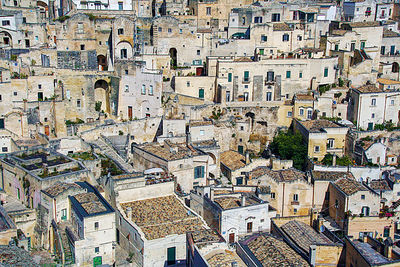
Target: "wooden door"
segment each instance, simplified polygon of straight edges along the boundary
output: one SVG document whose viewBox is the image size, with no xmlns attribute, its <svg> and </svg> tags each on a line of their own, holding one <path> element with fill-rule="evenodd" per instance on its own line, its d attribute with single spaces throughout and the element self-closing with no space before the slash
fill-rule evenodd
<svg viewBox="0 0 400 267">
<path fill-rule="evenodd" d="M 128 116 L 129 120 L 132 120 L 132 115 L 133 117 L 132 112 L 132 106 L 128 106 Z"/>
<path fill-rule="evenodd" d="M 45 135 L 48 136 L 50 135 L 50 130 L 48 125 L 46 125 L 44 129 L 45 131 Z"/>
<path fill-rule="evenodd" d="M 235 234 L 234 233 L 230 233 L 229 236 L 229 243 L 234 243 L 235 241 Z"/>
</svg>

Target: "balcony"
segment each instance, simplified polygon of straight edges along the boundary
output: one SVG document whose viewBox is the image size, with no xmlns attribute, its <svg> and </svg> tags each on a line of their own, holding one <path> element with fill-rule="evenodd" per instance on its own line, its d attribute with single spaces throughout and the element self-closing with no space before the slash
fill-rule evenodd
<svg viewBox="0 0 400 267">
<path fill-rule="evenodd" d="M 275 85 L 275 81 L 271 80 L 265 80 L 265 83 L 263 84 L 268 85 Z"/>
<path fill-rule="evenodd" d="M 327 153 L 334 154 L 343 154 L 343 148 L 336 148 L 327 146 L 326 151 Z"/>
<path fill-rule="evenodd" d="M 293 201 L 292 200 L 291 205 L 300 205 L 299 201 Z"/>
</svg>

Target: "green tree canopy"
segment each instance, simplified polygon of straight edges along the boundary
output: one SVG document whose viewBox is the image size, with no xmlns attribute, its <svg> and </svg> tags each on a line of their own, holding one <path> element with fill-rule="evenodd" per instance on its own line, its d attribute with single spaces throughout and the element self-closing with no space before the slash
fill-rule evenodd
<svg viewBox="0 0 400 267">
<path fill-rule="evenodd" d="M 296 168 L 301 170 L 305 168 L 307 157 L 307 147 L 300 133 L 293 133 L 290 131 L 281 131 L 274 137 L 273 141 L 270 146 L 271 152 L 278 156 L 282 159 L 286 159 L 293 160 L 293 166 Z"/>
</svg>

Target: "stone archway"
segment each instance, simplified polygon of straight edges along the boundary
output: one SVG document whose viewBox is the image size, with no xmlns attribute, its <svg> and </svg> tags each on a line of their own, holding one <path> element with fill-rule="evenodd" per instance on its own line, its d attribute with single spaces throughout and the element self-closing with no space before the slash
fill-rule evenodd
<svg viewBox="0 0 400 267">
<path fill-rule="evenodd" d="M 12 38 L 11 34 L 6 31 L 1 31 L 0 34 L 0 46 L 5 47 L 11 47 L 11 49 L 13 45 L 12 44 Z"/>
<path fill-rule="evenodd" d="M 110 99 L 109 101 L 110 91 L 109 84 L 104 80 L 97 80 L 94 85 L 95 110 L 99 112 L 103 111 L 107 113 L 110 113 Z"/>
</svg>

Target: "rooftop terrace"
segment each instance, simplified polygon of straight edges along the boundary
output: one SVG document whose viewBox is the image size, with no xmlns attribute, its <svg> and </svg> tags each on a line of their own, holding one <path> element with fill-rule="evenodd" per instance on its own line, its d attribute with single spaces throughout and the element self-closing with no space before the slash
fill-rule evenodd
<svg viewBox="0 0 400 267">
<path fill-rule="evenodd" d="M 236 195 L 238 196 L 222 196 L 216 197 L 214 198 L 214 202 L 218 204 L 221 208 L 225 210 L 237 208 L 242 207 L 242 200 L 240 195 Z M 261 202 L 253 197 L 250 197 L 244 196 L 245 200 L 245 204 L 244 207 L 249 206 L 258 205 L 256 204 L 261 204 Z"/>
<path fill-rule="evenodd" d="M 177 234 L 183 234 L 190 231 L 197 231 L 204 228 L 203 224 L 200 218 L 191 213 L 174 195 L 162 197 L 143 200 L 120 204 L 127 215 L 128 214 L 127 209 L 131 207 L 132 213 L 131 220 L 137 225 L 138 225 L 145 235 L 148 240 L 163 238 L 170 235 Z"/>
</svg>

